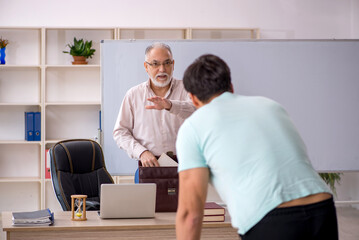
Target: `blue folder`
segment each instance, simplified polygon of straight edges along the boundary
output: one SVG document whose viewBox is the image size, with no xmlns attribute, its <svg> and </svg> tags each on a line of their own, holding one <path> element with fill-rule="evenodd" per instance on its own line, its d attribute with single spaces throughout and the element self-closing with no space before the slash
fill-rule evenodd
<svg viewBox="0 0 359 240">
<path fill-rule="evenodd" d="M 25 112 L 25 140 L 30 141 L 34 141 L 34 113 L 32 112 Z"/>
<path fill-rule="evenodd" d="M 34 141 L 41 141 L 41 113 L 39 112 L 34 112 Z"/>
</svg>

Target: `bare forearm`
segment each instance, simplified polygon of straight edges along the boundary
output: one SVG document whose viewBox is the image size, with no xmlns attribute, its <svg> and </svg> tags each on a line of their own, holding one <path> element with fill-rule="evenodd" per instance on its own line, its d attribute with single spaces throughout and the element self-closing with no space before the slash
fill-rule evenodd
<svg viewBox="0 0 359 240">
<path fill-rule="evenodd" d="M 203 216 L 200 214 L 192 215 L 184 213 L 179 211 L 178 213 L 177 211 L 176 226 L 176 232 L 177 240 L 199 240 L 200 238 L 201 233 L 202 223 Z"/>
<path fill-rule="evenodd" d="M 176 229 L 177 239 L 186 240 L 199 240 L 200 238 L 203 218 L 204 205 L 206 200 L 208 183 L 209 173 L 208 168 L 195 168 L 179 172 L 179 176 L 180 184 L 178 209 L 176 219 Z"/>
</svg>

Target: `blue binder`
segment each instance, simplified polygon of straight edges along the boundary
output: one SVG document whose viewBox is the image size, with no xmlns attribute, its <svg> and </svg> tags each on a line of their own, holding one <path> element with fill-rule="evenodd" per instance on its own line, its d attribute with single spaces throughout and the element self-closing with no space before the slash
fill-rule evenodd
<svg viewBox="0 0 359 240">
<path fill-rule="evenodd" d="M 34 141 L 41 141 L 41 113 L 39 112 L 34 112 Z"/>
<path fill-rule="evenodd" d="M 34 141 L 34 113 L 32 112 L 25 112 L 25 140 L 30 141 Z"/>
</svg>

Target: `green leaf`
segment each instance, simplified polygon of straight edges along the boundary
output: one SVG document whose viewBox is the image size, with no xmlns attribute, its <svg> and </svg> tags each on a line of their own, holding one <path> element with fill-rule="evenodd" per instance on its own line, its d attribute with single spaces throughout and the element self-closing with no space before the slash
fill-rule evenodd
<svg viewBox="0 0 359 240">
<path fill-rule="evenodd" d="M 344 173 L 319 173 L 320 176 L 331 189 L 336 196 L 336 192 L 335 183 L 340 184 L 341 176 Z"/>
<path fill-rule="evenodd" d="M 92 45 L 92 41 L 85 41 L 82 39 L 78 39 L 75 37 L 74 36 L 73 44 L 67 44 L 66 46 L 70 48 L 70 51 L 63 51 L 63 53 L 68 53 L 73 56 L 83 56 L 87 58 L 90 57 L 91 59 L 93 54 L 94 56 L 95 49 L 91 49 Z"/>
</svg>

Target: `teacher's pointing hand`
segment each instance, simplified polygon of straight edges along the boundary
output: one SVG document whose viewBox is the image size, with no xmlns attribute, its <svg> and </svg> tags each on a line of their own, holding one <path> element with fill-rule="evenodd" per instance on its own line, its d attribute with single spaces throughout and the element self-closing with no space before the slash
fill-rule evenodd
<svg viewBox="0 0 359 240">
<path fill-rule="evenodd" d="M 145 106 L 146 109 L 150 109 L 163 110 L 163 109 L 170 110 L 172 105 L 170 101 L 165 98 L 157 96 L 156 96 L 146 99 L 149 101 L 153 103 L 155 105 L 149 105 Z"/>
</svg>

